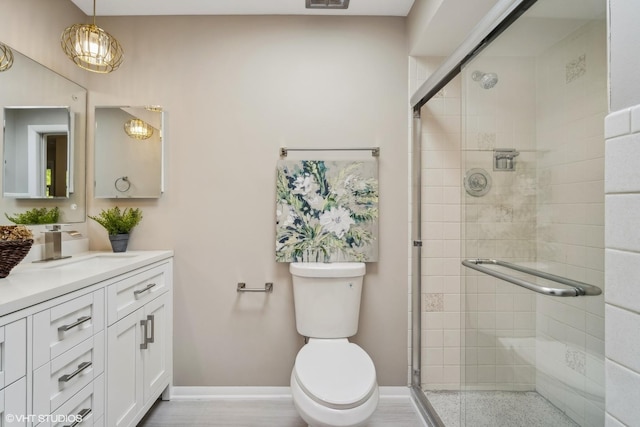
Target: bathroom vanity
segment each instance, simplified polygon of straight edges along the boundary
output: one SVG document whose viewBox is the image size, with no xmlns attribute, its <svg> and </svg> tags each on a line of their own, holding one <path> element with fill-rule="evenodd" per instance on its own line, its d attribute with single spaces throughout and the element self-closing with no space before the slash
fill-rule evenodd
<svg viewBox="0 0 640 427">
<path fill-rule="evenodd" d="M 85 253 L 63 260 L 39 264 L 23 264 L 15 268 L 7 278 L 0 280 L 0 411 L 3 425 L 20 426 L 69 426 L 82 419 L 87 426 L 135 426 L 163 392 L 167 398 L 172 376 L 172 281 L 173 253 L 169 251 L 142 251 L 119 253 Z"/>
</svg>

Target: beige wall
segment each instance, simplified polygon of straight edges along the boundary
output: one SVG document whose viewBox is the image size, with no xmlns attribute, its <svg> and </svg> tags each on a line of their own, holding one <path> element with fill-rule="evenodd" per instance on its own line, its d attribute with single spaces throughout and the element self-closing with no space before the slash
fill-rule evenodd
<svg viewBox="0 0 640 427">
<path fill-rule="evenodd" d="M 295 329 L 291 284 L 286 264 L 274 263 L 275 168 L 279 147 L 380 146 L 380 263 L 368 265 L 358 342 L 369 352 L 377 366 L 380 385 L 406 384 L 407 261 L 406 116 L 407 99 L 405 26 L 403 18 L 270 17 L 150 17 L 146 18 L 99 18 L 98 23 L 122 42 L 126 57 L 124 65 L 114 74 L 91 76 L 90 106 L 116 104 L 160 104 L 166 108 L 168 167 L 166 193 L 157 201 L 119 202 L 120 206 L 140 206 L 145 218 L 132 236 L 131 249 L 171 248 L 175 250 L 175 385 L 287 386 L 294 358 L 302 342 Z M 234 287 L 241 281 L 254 288 L 272 280 L 275 284 L 275 293 L 238 295 Z M 92 249 L 108 249 L 106 235 L 95 223 L 89 223 Z M 94 213 L 111 202 L 94 199 L 89 189 L 89 213 Z M 87 176 L 94 176 L 91 159 Z"/>
<path fill-rule="evenodd" d="M 407 198 L 406 161 L 407 56 L 404 18 L 276 17 L 206 17 L 98 18 L 98 24 L 117 37 L 125 47 L 124 65 L 112 75 L 95 75 L 79 70 L 64 56 L 59 46 L 59 34 L 67 25 L 88 20 L 67 0 L 2 0 L 0 40 L 88 87 L 90 103 L 88 134 L 88 179 L 93 180 L 93 106 L 162 104 L 166 110 L 166 140 L 168 147 L 167 191 L 159 200 L 117 201 L 119 206 L 138 206 L 144 210 L 144 219 L 131 238 L 130 249 L 175 249 L 175 385 L 288 386 L 291 367 L 303 339 L 296 334 L 290 276 L 286 264 L 274 263 L 275 169 L 279 147 L 380 146 L 380 262 L 368 265 L 361 315 L 360 331 L 354 340 L 373 356 L 380 385 L 406 385 L 407 335 Z M 238 295 L 234 289 L 240 280 L 255 288 L 270 280 L 275 283 L 275 293 Z M 104 230 L 91 221 L 88 226 L 92 249 L 109 249 Z M 91 215 L 114 202 L 94 199 L 89 185 L 88 210 Z"/>
</svg>

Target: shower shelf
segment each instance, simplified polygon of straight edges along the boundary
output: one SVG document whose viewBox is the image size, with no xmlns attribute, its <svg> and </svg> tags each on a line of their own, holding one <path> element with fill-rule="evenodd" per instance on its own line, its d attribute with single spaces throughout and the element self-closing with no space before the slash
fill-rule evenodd
<svg viewBox="0 0 640 427">
<path fill-rule="evenodd" d="M 503 261 L 490 259 L 469 259 L 461 262 L 464 266 L 522 287 L 545 295 L 560 297 L 589 296 L 601 295 L 601 289 L 595 286 L 563 277 L 522 266 Z M 518 278 L 484 266 L 483 264 L 498 266 L 514 270 L 565 285 L 571 288 L 555 288 L 544 286 Z"/>
</svg>

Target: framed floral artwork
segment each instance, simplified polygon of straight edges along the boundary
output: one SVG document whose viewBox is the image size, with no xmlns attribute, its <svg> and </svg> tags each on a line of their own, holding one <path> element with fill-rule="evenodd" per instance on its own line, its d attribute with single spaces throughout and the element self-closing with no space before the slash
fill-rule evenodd
<svg viewBox="0 0 640 427">
<path fill-rule="evenodd" d="M 378 257 L 378 182 L 376 161 L 363 161 L 281 160 L 277 165 L 276 242 L 276 262 L 376 262 Z"/>
</svg>

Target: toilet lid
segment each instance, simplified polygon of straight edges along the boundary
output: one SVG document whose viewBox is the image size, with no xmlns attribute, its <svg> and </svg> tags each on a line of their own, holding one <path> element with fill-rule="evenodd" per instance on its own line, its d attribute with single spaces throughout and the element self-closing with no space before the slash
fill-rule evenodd
<svg viewBox="0 0 640 427">
<path fill-rule="evenodd" d="M 365 351 L 355 344 L 350 343 L 346 340 L 315 340 L 302 347 L 296 358 L 294 372 L 298 383 L 307 395 L 319 403 L 335 409 L 345 409 L 359 406 L 373 394 L 377 385 L 375 368 L 371 359 Z"/>
</svg>

